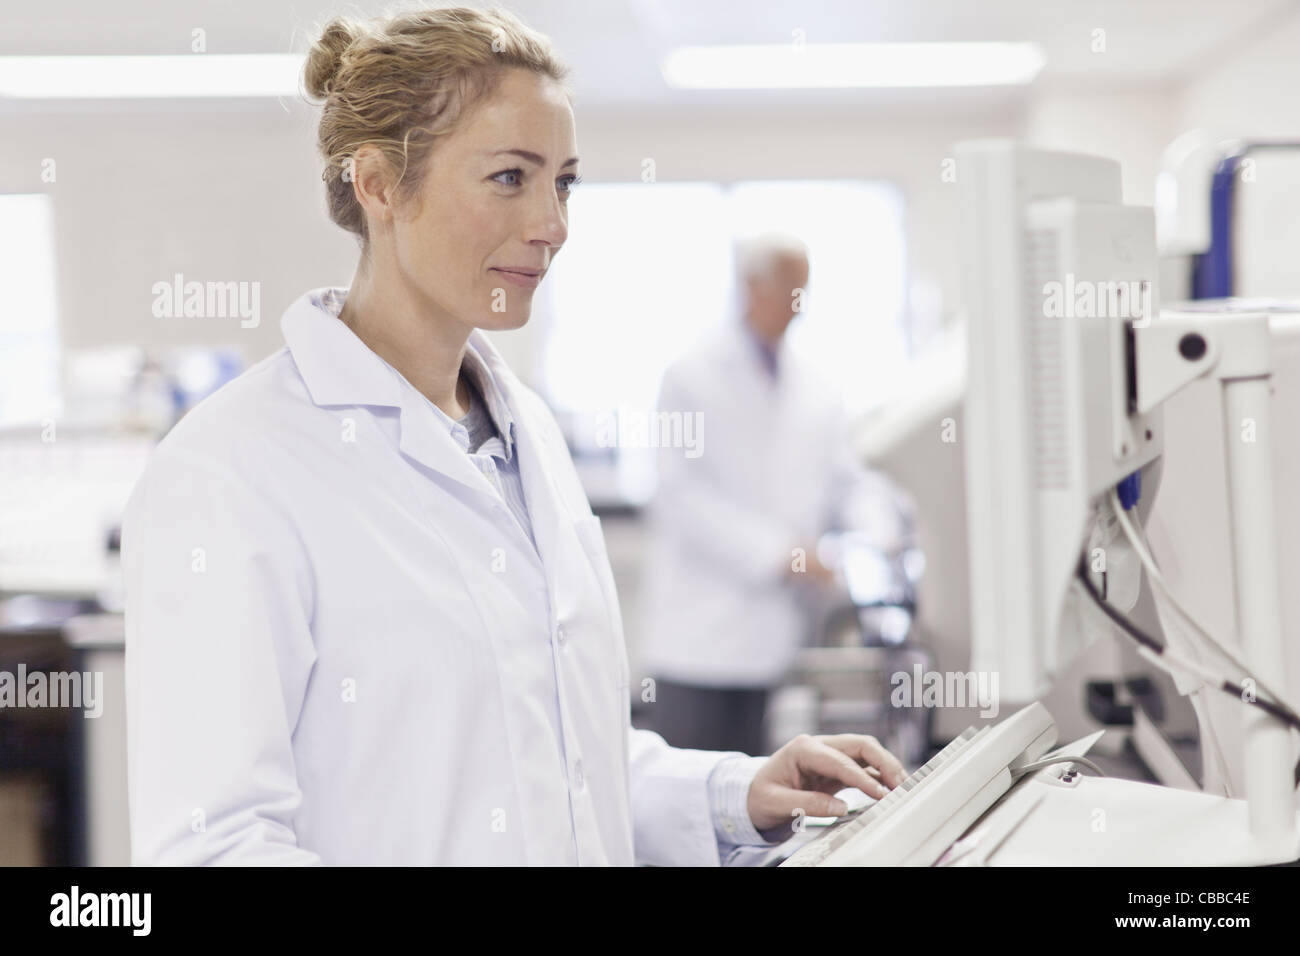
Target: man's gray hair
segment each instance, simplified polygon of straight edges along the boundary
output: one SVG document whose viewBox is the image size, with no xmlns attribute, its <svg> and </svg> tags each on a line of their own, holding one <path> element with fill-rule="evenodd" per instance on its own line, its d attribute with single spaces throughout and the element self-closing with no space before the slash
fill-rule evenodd
<svg viewBox="0 0 1300 956">
<path fill-rule="evenodd" d="M 806 262 L 808 258 L 808 249 L 803 241 L 788 233 L 774 231 L 737 239 L 734 244 L 734 254 L 737 276 L 741 281 L 769 274 L 782 262 L 792 260 L 802 260 Z"/>
</svg>

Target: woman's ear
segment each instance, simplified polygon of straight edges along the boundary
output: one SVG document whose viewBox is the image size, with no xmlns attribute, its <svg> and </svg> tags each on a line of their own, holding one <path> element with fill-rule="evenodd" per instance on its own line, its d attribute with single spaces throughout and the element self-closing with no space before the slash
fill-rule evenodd
<svg viewBox="0 0 1300 956">
<path fill-rule="evenodd" d="M 395 175 L 383 153 L 375 146 L 366 143 L 351 157 L 349 169 L 344 172 L 345 177 L 351 176 L 354 195 L 369 222 L 377 224 L 390 221 L 394 207 Z"/>
</svg>

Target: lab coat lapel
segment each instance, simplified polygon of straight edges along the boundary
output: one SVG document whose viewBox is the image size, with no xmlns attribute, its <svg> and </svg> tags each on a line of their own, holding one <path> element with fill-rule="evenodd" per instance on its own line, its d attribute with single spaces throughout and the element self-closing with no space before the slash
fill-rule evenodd
<svg viewBox="0 0 1300 956">
<path fill-rule="evenodd" d="M 364 406 L 399 409 L 399 448 L 408 458 L 479 493 L 495 494 L 489 482 L 473 465 L 425 399 L 413 387 L 394 373 L 346 324 L 323 309 L 317 302 L 326 289 L 317 289 L 303 296 L 286 312 L 281 325 L 285 340 L 314 403 L 322 407 Z"/>
<path fill-rule="evenodd" d="M 563 583 L 556 572 L 563 555 L 564 516 L 551 475 L 551 450 L 545 437 L 538 434 L 537 424 L 527 411 L 521 416 L 512 403 L 512 412 L 521 426 L 516 431 L 516 452 L 519 456 L 520 474 L 534 537 L 545 571 L 550 591 L 558 600 Z"/>
<path fill-rule="evenodd" d="M 400 449 L 403 454 L 424 467 L 460 483 L 477 492 L 495 495 L 494 491 L 486 478 L 474 466 L 469 457 L 456 443 L 446 426 L 429 406 L 426 400 L 409 385 L 404 385 L 400 408 Z"/>
<path fill-rule="evenodd" d="M 560 456 L 567 456 L 567 449 L 555 445 L 564 439 L 551 428 L 543 409 L 536 407 L 540 399 L 528 393 L 491 344 L 479 331 L 470 339 L 501 389 L 516 423 L 515 438 L 521 479 L 534 537 L 554 602 L 553 616 L 564 617 L 579 601 L 580 580 L 573 575 L 559 573 L 560 567 L 572 567 L 581 547 L 574 529 L 575 515 L 566 503 L 556 480 L 556 470 L 563 462 Z"/>
</svg>

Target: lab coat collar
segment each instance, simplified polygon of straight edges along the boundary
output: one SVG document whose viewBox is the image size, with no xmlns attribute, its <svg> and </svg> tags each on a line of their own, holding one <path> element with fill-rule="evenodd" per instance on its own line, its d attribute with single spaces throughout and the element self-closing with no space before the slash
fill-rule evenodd
<svg viewBox="0 0 1300 956">
<path fill-rule="evenodd" d="M 347 325 L 337 318 L 334 308 L 347 290 L 327 287 L 310 291 L 289 307 L 281 321 L 281 330 L 314 404 L 321 406 L 373 406 L 400 409 L 400 450 L 421 464 L 478 491 L 496 495 L 489 481 L 480 473 L 435 415 L 429 402 L 364 343 Z M 514 422 L 521 417 L 515 396 L 521 386 L 482 331 L 474 330 L 468 343 L 487 375 L 491 397 L 484 394 L 495 419 L 508 423 L 507 447 L 514 449 Z"/>
<path fill-rule="evenodd" d="M 334 289 L 323 288 L 311 291 L 292 304 L 282 318 L 281 329 L 288 347 L 314 403 L 319 406 L 358 405 L 402 407 L 400 383 L 380 357 L 367 347 L 348 326 L 333 315 L 326 304 Z"/>
<path fill-rule="evenodd" d="M 751 354 L 755 358 L 765 374 L 774 381 L 779 377 L 781 360 L 780 354 L 784 337 L 773 346 L 763 340 L 743 316 L 739 323 Z"/>
<path fill-rule="evenodd" d="M 722 349 L 724 357 L 734 366 L 740 366 L 760 376 L 762 381 L 773 386 L 778 386 L 784 381 L 790 362 L 788 330 L 773 350 L 776 372 L 774 376 L 769 370 L 762 353 L 764 347 L 743 315 L 734 315 L 723 323 L 716 340 Z"/>
</svg>

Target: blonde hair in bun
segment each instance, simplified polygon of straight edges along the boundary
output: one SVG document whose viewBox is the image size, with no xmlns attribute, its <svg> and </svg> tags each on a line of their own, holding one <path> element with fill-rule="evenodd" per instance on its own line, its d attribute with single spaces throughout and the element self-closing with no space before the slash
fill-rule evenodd
<svg viewBox="0 0 1300 956">
<path fill-rule="evenodd" d="M 312 98 L 323 102 L 317 142 L 322 159 L 330 220 L 356 235 L 363 245 L 369 240 L 364 215 L 353 191 L 353 156 L 367 143 L 379 149 L 396 174 L 398 201 L 404 201 L 418 193 L 432 147 L 482 99 L 492 93 L 503 72 L 511 68 L 525 69 L 567 85 L 568 67 L 559 60 L 547 38 L 533 31 L 507 11 L 456 7 L 405 12 L 367 22 L 339 16 L 327 22 L 308 54 L 303 73 L 303 89 Z"/>
</svg>

